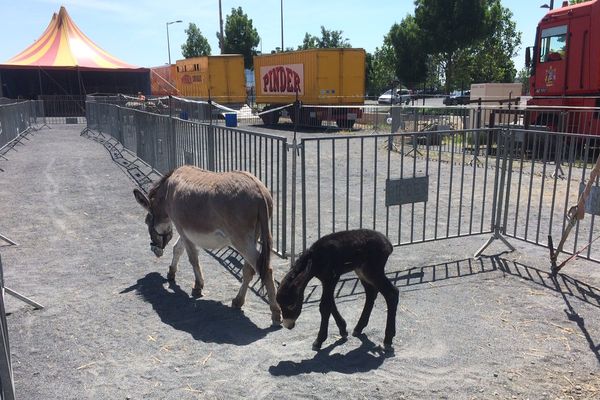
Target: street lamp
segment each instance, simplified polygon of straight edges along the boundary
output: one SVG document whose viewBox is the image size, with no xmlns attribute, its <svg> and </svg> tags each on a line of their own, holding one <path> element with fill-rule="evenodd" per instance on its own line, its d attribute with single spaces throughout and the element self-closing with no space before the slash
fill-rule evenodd
<svg viewBox="0 0 600 400">
<path fill-rule="evenodd" d="M 180 20 L 176 20 L 176 21 L 167 22 L 166 25 L 167 36 L 168 54 L 168 62 L 170 66 L 171 64 L 170 48 L 169 33 L 169 25 L 176 23 L 181 23 L 184 21 Z"/>
</svg>

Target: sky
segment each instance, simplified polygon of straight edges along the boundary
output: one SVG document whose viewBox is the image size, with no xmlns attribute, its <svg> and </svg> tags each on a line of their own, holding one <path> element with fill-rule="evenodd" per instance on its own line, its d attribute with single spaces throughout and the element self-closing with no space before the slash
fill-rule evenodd
<svg viewBox="0 0 600 400">
<path fill-rule="evenodd" d="M 185 1 L 153 0 L 0 0 L 0 63 L 4 62 L 30 45 L 41 35 L 49 23 L 52 15 L 64 5 L 71 17 L 83 32 L 102 48 L 127 63 L 145 67 L 162 65 L 168 62 L 166 22 L 182 19 L 183 23 L 169 25 L 169 32 L 172 63 L 182 58 L 181 47 L 186 38 L 184 31 L 190 22 L 195 23 L 209 42 L 213 54 L 219 54 L 218 41 L 215 33 L 219 30 L 219 0 L 189 0 Z M 281 45 L 281 7 L 283 3 L 283 46 L 296 48 L 300 44 L 306 32 L 318 37 L 321 25 L 330 30 L 341 30 L 353 47 L 359 47 L 371 52 L 382 45 L 383 39 L 393 24 L 399 22 L 408 14 L 414 13 L 414 0 L 407 0 L 221 0 L 224 20 L 233 8 L 241 7 L 252 21 L 261 38 L 258 49 L 267 54 Z M 502 0 L 503 5 L 511 10 L 518 30 L 522 32 L 522 44 L 520 52 L 514 59 L 516 68 L 521 69 L 524 64 L 524 48 L 533 44 L 536 26 L 547 10 L 540 7 L 546 0 Z"/>
</svg>

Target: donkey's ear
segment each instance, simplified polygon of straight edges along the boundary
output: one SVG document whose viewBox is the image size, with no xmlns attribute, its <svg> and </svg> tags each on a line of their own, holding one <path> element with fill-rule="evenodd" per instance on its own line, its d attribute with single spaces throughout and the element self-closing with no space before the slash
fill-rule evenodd
<svg viewBox="0 0 600 400">
<path fill-rule="evenodd" d="M 150 202 L 147 196 L 138 189 L 137 188 L 132 191 L 137 202 L 145 209 L 149 212 L 150 210 Z"/>
</svg>

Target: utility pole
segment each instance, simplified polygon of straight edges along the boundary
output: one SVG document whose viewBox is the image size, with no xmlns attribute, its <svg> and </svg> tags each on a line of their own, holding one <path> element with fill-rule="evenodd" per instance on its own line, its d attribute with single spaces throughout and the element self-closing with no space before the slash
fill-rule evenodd
<svg viewBox="0 0 600 400">
<path fill-rule="evenodd" d="M 219 0 L 219 10 L 220 30 L 220 38 L 219 42 L 221 53 L 222 54 L 224 54 L 224 37 L 223 28 L 222 9 L 221 0 Z"/>
<path fill-rule="evenodd" d="M 284 33 L 283 22 L 283 0 L 281 0 L 281 8 L 280 6 L 281 14 L 281 52 L 284 52 Z"/>
</svg>

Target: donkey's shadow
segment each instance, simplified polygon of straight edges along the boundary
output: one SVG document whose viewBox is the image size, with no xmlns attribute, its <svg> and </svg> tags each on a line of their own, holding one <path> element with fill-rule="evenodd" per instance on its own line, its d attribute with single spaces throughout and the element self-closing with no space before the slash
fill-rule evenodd
<svg viewBox="0 0 600 400">
<path fill-rule="evenodd" d="M 385 351 L 379 346 L 368 339 L 366 335 L 362 334 L 357 337 L 361 341 L 361 345 L 345 354 L 330 354 L 333 349 L 348 339 L 340 339 L 329 346 L 318 351 L 312 359 L 303 360 L 299 362 L 289 361 L 281 361 L 276 365 L 269 367 L 270 374 L 276 376 L 292 376 L 311 373 L 315 372 L 319 373 L 338 372 L 344 374 L 350 374 L 370 371 L 376 369 L 388 358 L 393 356 L 393 352 Z"/>
<path fill-rule="evenodd" d="M 146 302 L 150 303 L 162 322 L 171 326 L 175 329 L 190 333 L 194 339 L 209 343 L 230 344 L 241 346 L 250 344 L 264 337 L 270 332 L 278 328 L 274 327 L 263 329 L 255 325 L 242 311 L 234 309 L 217 301 L 206 299 L 196 299 L 191 297 L 175 283 L 171 282 L 165 286 L 168 281 L 157 272 L 153 272 L 138 280 L 136 284 L 125 289 L 120 293 L 127 293 L 135 290 Z"/>
</svg>

